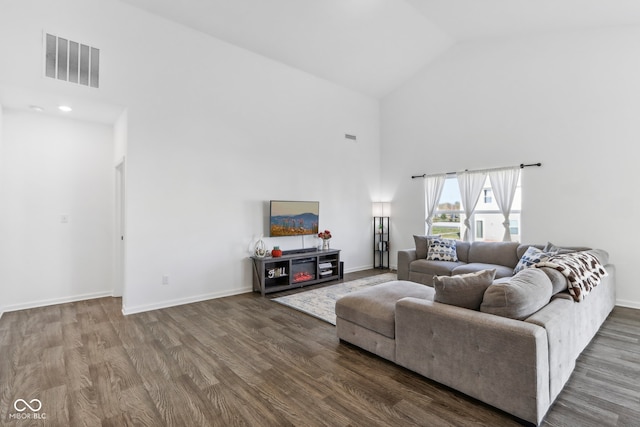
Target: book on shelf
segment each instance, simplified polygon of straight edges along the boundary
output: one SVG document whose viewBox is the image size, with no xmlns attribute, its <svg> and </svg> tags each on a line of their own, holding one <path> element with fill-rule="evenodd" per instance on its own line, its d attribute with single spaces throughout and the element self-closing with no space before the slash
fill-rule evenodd
<svg viewBox="0 0 640 427">
<path fill-rule="evenodd" d="M 333 267 L 332 263 L 329 262 L 319 263 L 319 268 L 323 269 L 327 268 L 331 268 Z"/>
</svg>

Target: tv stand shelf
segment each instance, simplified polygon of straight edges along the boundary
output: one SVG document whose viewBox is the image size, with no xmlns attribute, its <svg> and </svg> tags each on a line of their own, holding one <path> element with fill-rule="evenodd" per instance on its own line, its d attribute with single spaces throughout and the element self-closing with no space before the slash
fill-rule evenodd
<svg viewBox="0 0 640 427">
<path fill-rule="evenodd" d="M 259 258 L 252 255 L 253 267 L 253 291 L 261 291 L 262 297 L 266 294 L 320 283 L 340 279 L 340 250 L 335 249 L 317 250 L 300 253 L 289 253 L 279 257 L 269 257 Z"/>
</svg>

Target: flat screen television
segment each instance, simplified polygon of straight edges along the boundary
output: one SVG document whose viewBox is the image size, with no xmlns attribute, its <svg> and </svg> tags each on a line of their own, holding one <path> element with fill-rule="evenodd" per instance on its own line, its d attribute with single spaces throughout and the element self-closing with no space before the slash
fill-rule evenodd
<svg viewBox="0 0 640 427">
<path fill-rule="evenodd" d="M 270 217 L 269 226 L 270 230 L 269 234 L 271 237 L 288 236 L 313 235 L 318 233 L 319 206 L 319 202 L 315 201 L 282 201 L 272 200 L 270 203 Z"/>
</svg>

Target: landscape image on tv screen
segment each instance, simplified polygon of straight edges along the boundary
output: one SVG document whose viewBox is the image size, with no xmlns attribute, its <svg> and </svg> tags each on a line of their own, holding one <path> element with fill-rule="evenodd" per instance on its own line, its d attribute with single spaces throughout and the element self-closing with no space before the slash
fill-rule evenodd
<svg viewBox="0 0 640 427">
<path fill-rule="evenodd" d="M 318 233 L 319 202 L 299 201 L 271 201 L 270 206 L 270 237 L 285 236 L 309 235 Z"/>
</svg>

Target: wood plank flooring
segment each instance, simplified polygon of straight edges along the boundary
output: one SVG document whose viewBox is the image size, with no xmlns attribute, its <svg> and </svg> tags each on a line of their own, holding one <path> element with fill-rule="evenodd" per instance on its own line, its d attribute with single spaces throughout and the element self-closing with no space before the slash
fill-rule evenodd
<svg viewBox="0 0 640 427">
<path fill-rule="evenodd" d="M 120 298 L 105 298 L 7 313 L 0 320 L 0 425 L 5 426 L 437 426 L 520 426 L 517 419 L 348 344 L 339 342 L 331 325 L 252 293 L 123 317 Z M 617 307 L 578 361 L 574 374 L 543 422 L 543 426 L 640 426 L 640 311 Z M 15 401 L 37 399 L 41 401 L 40 419 L 16 419 Z M 374 270 L 345 276 L 345 281 L 380 272 Z"/>
</svg>

